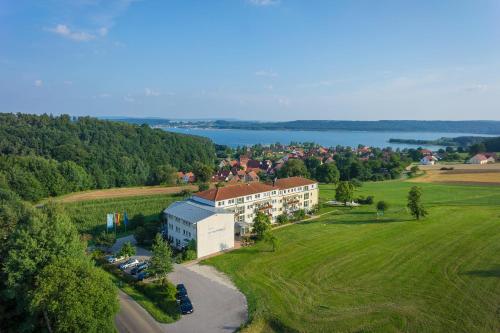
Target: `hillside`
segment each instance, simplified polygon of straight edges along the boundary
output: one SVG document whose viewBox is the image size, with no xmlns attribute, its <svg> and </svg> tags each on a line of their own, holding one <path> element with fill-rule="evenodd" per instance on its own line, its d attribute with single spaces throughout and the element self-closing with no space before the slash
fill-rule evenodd
<svg viewBox="0 0 500 333">
<path fill-rule="evenodd" d="M 500 188 L 490 187 L 422 184 L 424 203 L 430 214 L 424 220 L 416 221 L 406 212 L 406 196 L 413 183 L 392 181 L 365 184 L 356 195 L 374 195 L 376 200 L 386 200 L 391 208 L 382 216 L 377 217 L 374 205 L 355 208 L 336 208 L 330 213 L 317 219 L 273 231 L 279 242 L 278 249 L 273 253 L 270 244 L 264 242 L 251 247 L 245 247 L 205 261 L 229 275 L 248 299 L 251 322 L 243 332 L 500 332 L 500 320 L 498 312 L 500 305 L 500 269 L 498 259 L 500 248 L 499 202 Z M 322 201 L 331 199 L 335 192 L 333 186 L 322 186 L 320 193 Z"/>
<path fill-rule="evenodd" d="M 5 114 L 0 114 L 0 187 L 9 187 L 25 199 L 34 201 L 47 196 L 53 196 L 75 191 L 90 189 L 155 184 L 156 174 L 168 170 L 189 170 L 197 163 L 212 164 L 215 157 L 214 147 L 210 139 L 167 132 L 149 127 L 101 120 L 89 117 L 72 118 L 67 115 L 58 116 L 18 114 Z"/>
</svg>

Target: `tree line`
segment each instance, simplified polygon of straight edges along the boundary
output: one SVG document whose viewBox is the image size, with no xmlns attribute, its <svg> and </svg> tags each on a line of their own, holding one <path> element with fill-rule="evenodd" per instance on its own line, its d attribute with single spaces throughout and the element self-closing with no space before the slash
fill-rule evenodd
<svg viewBox="0 0 500 333">
<path fill-rule="evenodd" d="M 47 196 L 53 196 L 80 190 L 141 185 L 152 185 L 171 182 L 173 173 L 178 170 L 189 171 L 199 164 L 213 165 L 215 157 L 214 145 L 209 139 L 152 129 L 147 125 L 137 125 L 100 120 L 92 117 L 73 118 L 67 115 L 57 116 L 1 113 L 0 121 L 0 187 L 9 188 L 20 195 L 24 200 L 34 201 Z"/>
</svg>

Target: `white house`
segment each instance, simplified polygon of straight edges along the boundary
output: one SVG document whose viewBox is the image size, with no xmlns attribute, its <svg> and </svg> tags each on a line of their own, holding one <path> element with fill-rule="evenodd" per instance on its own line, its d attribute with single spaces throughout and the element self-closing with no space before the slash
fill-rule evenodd
<svg viewBox="0 0 500 333">
<path fill-rule="evenodd" d="M 483 164 L 494 163 L 495 161 L 494 157 L 493 156 L 487 157 L 483 154 L 476 154 L 476 155 L 469 159 L 469 163 L 472 164 Z"/>
<path fill-rule="evenodd" d="M 433 165 L 439 160 L 435 157 L 430 155 L 425 155 L 420 161 L 421 164 L 424 165 Z"/>
<path fill-rule="evenodd" d="M 186 200 L 173 203 L 168 208 L 164 210 L 164 216 L 166 220 L 167 237 L 176 248 L 180 249 L 188 245 L 191 240 L 196 240 L 196 247 L 197 257 L 202 257 L 234 247 L 234 215 L 223 210 L 191 200 Z"/>
</svg>

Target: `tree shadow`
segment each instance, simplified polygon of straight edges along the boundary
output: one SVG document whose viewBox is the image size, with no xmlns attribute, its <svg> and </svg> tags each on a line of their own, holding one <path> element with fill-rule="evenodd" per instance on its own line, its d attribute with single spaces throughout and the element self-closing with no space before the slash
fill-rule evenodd
<svg viewBox="0 0 500 333">
<path fill-rule="evenodd" d="M 487 270 L 478 270 L 468 271 L 462 274 L 473 276 L 482 277 L 495 277 L 500 278 L 500 265 L 497 265 L 497 266 L 491 269 Z"/>
<path fill-rule="evenodd" d="M 327 221 L 322 223 L 326 224 L 347 225 L 354 225 L 375 224 L 381 224 L 398 223 L 409 222 L 413 222 L 417 221 L 412 219 L 398 218 L 382 218 L 380 219 L 371 219 L 355 220 L 333 221 Z"/>
</svg>

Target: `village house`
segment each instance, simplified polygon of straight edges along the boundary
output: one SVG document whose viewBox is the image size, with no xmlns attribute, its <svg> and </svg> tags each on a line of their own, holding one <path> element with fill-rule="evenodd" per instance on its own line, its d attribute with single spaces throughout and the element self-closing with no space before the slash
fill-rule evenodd
<svg viewBox="0 0 500 333">
<path fill-rule="evenodd" d="M 430 155 L 426 155 L 420 160 L 420 164 L 423 165 L 433 165 L 439 160 L 435 157 Z"/>
<path fill-rule="evenodd" d="M 486 154 L 477 154 L 470 158 L 468 162 L 471 164 L 478 164 L 483 165 L 481 164 L 495 163 L 495 158 L 491 155 L 488 157 L 484 155 Z"/>
</svg>

